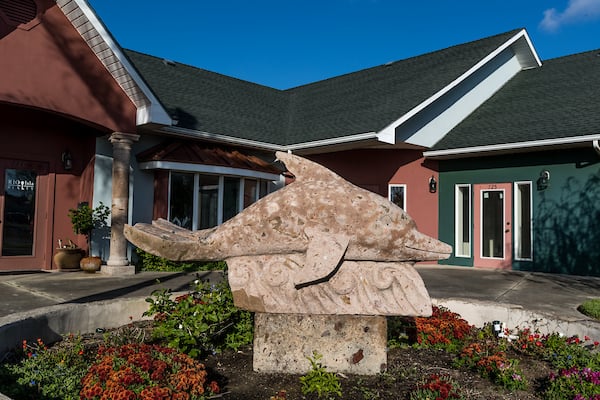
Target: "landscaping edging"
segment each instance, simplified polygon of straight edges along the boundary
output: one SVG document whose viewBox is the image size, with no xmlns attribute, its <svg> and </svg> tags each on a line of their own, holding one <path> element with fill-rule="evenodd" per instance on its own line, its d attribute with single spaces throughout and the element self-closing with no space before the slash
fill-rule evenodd
<svg viewBox="0 0 600 400">
<path fill-rule="evenodd" d="M 24 339 L 30 340 L 40 338 L 46 343 L 51 344 L 61 339 L 63 334 L 74 333 L 88 333 L 93 332 L 98 328 L 115 328 L 132 322 L 148 318 L 142 316 L 143 312 L 148 310 L 148 304 L 144 298 L 139 297 L 77 304 L 71 303 L 49 306 L 0 318 L 0 356 L 20 345 Z"/>
<path fill-rule="evenodd" d="M 498 321 L 505 324 L 507 328 L 512 329 L 517 327 L 522 328 L 528 327 L 533 330 L 537 330 L 542 334 L 559 333 L 569 337 L 576 335 L 581 338 L 587 336 L 595 340 L 600 340 L 600 321 L 588 317 L 582 314 L 580 319 L 567 320 L 563 318 L 559 319 L 555 316 L 550 314 L 528 310 L 519 305 L 472 300 L 448 298 L 444 299 L 432 299 L 433 305 L 442 306 L 458 314 L 469 323 L 477 327 L 482 327 L 487 323 Z"/>
<path fill-rule="evenodd" d="M 35 339 L 40 338 L 46 343 L 52 343 L 61 339 L 63 334 L 72 333 L 92 333 L 98 328 L 116 328 L 130 322 L 148 318 L 141 316 L 149 307 L 144 297 L 85 303 L 81 304 L 71 303 L 49 306 L 0 318 L 0 356 L 20 345 L 23 339 Z M 577 335 L 581 337 L 587 336 L 600 341 L 600 322 L 582 315 L 580 320 L 560 320 L 551 315 L 527 310 L 517 305 L 449 298 L 444 299 L 431 299 L 434 305 L 445 307 L 458 314 L 471 324 L 480 327 L 495 320 L 505 323 L 507 328 L 522 327 L 530 327 L 544 333 L 558 332 L 568 336 Z"/>
</svg>

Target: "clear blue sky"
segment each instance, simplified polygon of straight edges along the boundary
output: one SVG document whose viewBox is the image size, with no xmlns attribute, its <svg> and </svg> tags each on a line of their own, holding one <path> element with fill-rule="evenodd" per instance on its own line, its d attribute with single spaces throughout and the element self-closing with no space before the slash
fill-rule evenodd
<svg viewBox="0 0 600 400">
<path fill-rule="evenodd" d="M 426 0 L 416 1 L 396 0 L 172 0 L 168 2 L 156 0 L 87 0 L 123 48 L 131 49 L 279 89 L 285 89 L 374 66 L 422 54 L 522 27 L 526 28 L 539 55 L 542 60 L 600 48 L 600 0 L 480 0 L 476 1 Z"/>
</svg>

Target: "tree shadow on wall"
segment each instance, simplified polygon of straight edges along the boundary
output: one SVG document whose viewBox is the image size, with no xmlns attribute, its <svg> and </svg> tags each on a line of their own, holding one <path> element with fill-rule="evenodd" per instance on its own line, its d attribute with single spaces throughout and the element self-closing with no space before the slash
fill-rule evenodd
<svg viewBox="0 0 600 400">
<path fill-rule="evenodd" d="M 600 171 L 588 177 L 587 181 L 583 182 L 574 177 L 568 177 L 558 196 L 547 196 L 547 193 L 541 192 L 541 202 L 536 206 L 537 212 L 533 220 L 534 232 L 534 263 L 533 267 L 535 271 L 567 274 L 600 276 Z"/>
</svg>

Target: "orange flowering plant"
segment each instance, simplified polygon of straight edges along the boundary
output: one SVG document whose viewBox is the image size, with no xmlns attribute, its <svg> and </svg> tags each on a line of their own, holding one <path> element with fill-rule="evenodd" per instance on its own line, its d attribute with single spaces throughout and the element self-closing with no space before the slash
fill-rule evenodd
<svg viewBox="0 0 600 400">
<path fill-rule="evenodd" d="M 162 399 L 199 400 L 219 392 L 219 385 L 213 381 L 207 381 L 207 373 L 203 364 L 173 349 L 154 345 L 133 343 L 116 347 L 101 347 L 98 351 L 97 360 L 88 370 L 82 381 L 82 388 L 80 392 L 80 399 L 86 400 L 113 399 L 111 400 L 141 399 L 145 400 Z"/>
<path fill-rule="evenodd" d="M 453 352 L 457 352 L 476 334 L 476 328 L 460 317 L 460 315 L 452 312 L 443 307 L 432 306 L 432 317 L 401 318 L 399 323 L 392 320 L 390 324 L 390 340 L 392 345 L 397 344 L 399 335 L 406 334 L 409 344 L 415 344 L 421 347 L 431 347 Z"/>
</svg>

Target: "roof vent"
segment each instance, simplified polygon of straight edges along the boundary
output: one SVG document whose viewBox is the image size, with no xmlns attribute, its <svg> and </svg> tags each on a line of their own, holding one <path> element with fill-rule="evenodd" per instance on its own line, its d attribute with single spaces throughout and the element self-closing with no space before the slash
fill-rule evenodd
<svg viewBox="0 0 600 400">
<path fill-rule="evenodd" d="M 35 0 L 0 0 L 0 10 L 8 20 L 7 22 L 11 25 L 16 26 L 29 23 L 36 18 L 38 9 Z"/>
<path fill-rule="evenodd" d="M 176 64 L 175 61 L 167 59 L 163 59 L 162 61 L 164 65 L 173 66 L 177 65 Z"/>
</svg>

